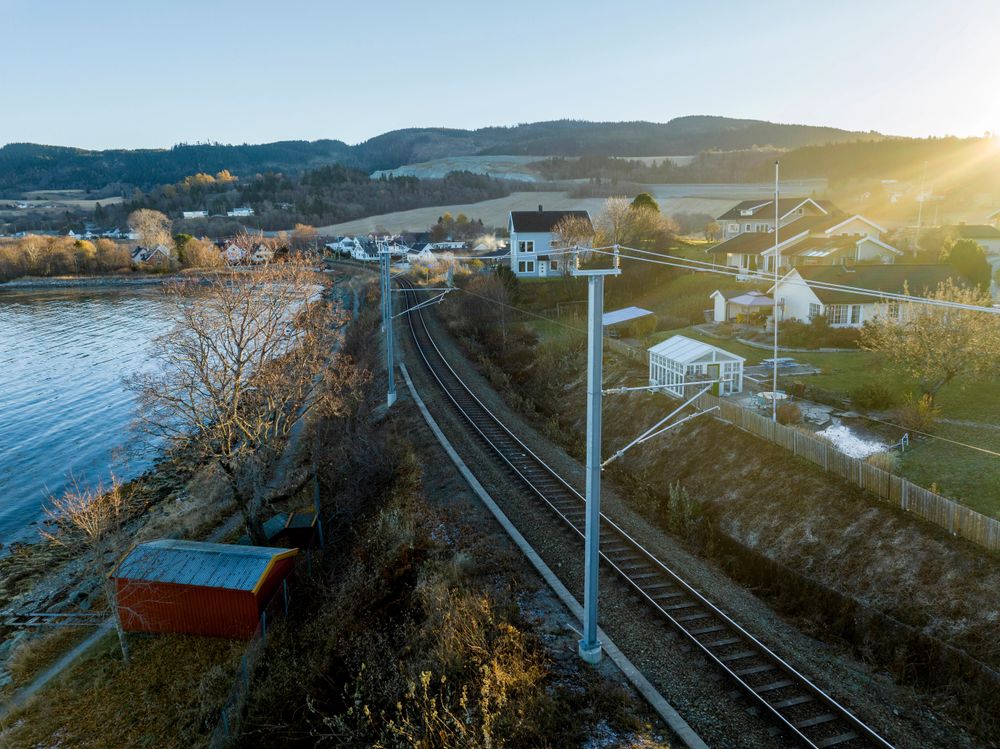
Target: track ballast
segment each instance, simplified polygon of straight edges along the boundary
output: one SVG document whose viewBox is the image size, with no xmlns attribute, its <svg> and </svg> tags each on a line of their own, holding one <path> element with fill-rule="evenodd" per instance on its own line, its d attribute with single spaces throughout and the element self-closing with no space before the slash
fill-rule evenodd
<svg viewBox="0 0 1000 749">
<path fill-rule="evenodd" d="M 802 744 L 813 749 L 874 747 L 892 749 L 892 745 L 767 647 L 665 565 L 602 512 L 600 538 L 602 562 L 612 570 L 658 614 L 738 686 L 751 701 Z M 556 516 L 582 542 L 585 524 L 585 497 L 520 440 L 470 390 L 440 352 L 427 327 L 421 309 L 405 315 L 415 346 L 427 369 L 457 411 L 500 462 L 519 479 L 534 498 Z M 404 302 L 408 308 L 416 301 L 411 283 L 402 280 Z"/>
</svg>

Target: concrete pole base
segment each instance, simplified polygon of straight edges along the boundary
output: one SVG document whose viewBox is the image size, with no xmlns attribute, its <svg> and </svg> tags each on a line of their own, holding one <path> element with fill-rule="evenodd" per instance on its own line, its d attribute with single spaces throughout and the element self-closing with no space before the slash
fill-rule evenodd
<svg viewBox="0 0 1000 749">
<path fill-rule="evenodd" d="M 396 392 L 389 392 L 387 398 L 387 407 L 392 407 L 396 401 Z"/>
<path fill-rule="evenodd" d="M 599 641 L 592 646 L 587 646 L 584 640 L 580 640 L 578 644 L 578 653 L 582 660 L 589 664 L 594 665 L 598 664 L 602 660 L 603 650 Z"/>
</svg>

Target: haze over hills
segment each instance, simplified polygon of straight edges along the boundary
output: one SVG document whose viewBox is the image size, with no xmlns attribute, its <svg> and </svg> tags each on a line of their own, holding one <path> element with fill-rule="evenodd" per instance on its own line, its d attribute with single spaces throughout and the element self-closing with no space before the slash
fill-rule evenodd
<svg viewBox="0 0 1000 749">
<path fill-rule="evenodd" d="M 214 173 L 224 169 L 240 176 L 266 171 L 297 172 L 326 164 L 339 163 L 369 171 L 391 168 L 451 156 L 485 155 L 590 156 L 642 156 L 689 155 L 710 149 L 731 150 L 765 146 L 787 149 L 849 141 L 882 139 L 880 133 L 709 116 L 680 117 L 665 123 L 637 122 L 590 122 L 565 120 L 469 130 L 441 128 L 411 128 L 388 132 L 353 146 L 337 140 L 287 141 L 256 145 L 184 144 L 167 149 L 116 150 L 99 151 L 24 143 L 10 144 L 0 148 L 0 190 L 7 194 L 28 190 L 53 189 L 102 189 L 110 185 L 129 185 L 144 188 L 177 181 L 197 172 Z"/>
</svg>

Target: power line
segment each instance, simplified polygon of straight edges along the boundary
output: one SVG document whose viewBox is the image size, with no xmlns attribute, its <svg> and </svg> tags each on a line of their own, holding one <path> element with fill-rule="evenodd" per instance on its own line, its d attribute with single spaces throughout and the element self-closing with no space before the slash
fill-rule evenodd
<svg viewBox="0 0 1000 749">
<path fill-rule="evenodd" d="M 1000 452 L 995 451 L 942 436 L 906 427 L 896 423 L 861 414 L 862 418 L 930 438 L 970 449 L 996 457 L 1000 457 Z M 517 306 L 505 303 L 468 290 L 462 287 L 455 287 L 462 292 L 489 302 L 540 320 L 554 324 L 582 335 L 586 334 L 586 330 L 562 322 Z M 619 344 L 639 352 L 643 352 L 646 350 L 619 340 Z"/>
<path fill-rule="evenodd" d="M 1000 315 L 1000 308 L 984 306 L 898 293 L 878 291 L 850 285 L 819 281 L 810 281 L 790 279 L 786 275 L 784 282 L 791 285 L 849 292 L 878 299 L 913 303 Z M 732 277 L 749 276 L 765 281 L 771 280 L 758 271 L 747 273 L 740 269 L 717 265 L 707 262 L 628 247 L 621 247 L 618 254 L 621 258 L 684 269 L 699 272 L 715 273 Z M 621 250 L 649 255 L 658 259 L 621 254 Z M 612 256 L 614 252 L 609 252 L 604 248 L 598 248 L 589 251 L 604 255 Z"/>
</svg>

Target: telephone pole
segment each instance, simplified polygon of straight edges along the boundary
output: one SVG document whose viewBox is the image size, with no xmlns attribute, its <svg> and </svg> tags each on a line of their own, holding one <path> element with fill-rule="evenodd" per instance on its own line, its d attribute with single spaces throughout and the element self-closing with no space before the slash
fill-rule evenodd
<svg viewBox="0 0 1000 749">
<path fill-rule="evenodd" d="M 588 335 L 586 493 L 584 609 L 584 633 L 578 645 L 579 656 L 588 663 L 596 665 L 602 658 L 602 646 L 597 637 L 598 623 L 598 608 L 600 545 L 601 443 L 602 423 L 603 285 L 605 275 L 620 275 L 618 249 L 616 245 L 613 268 L 581 269 L 579 254 L 577 254 L 573 275 L 588 277 Z"/>
</svg>

